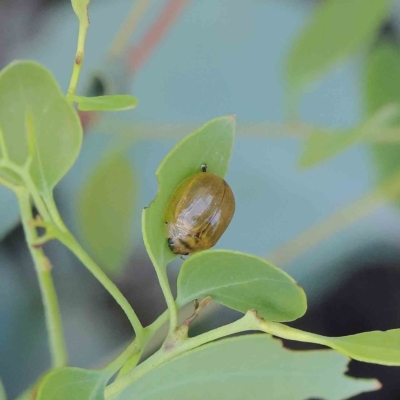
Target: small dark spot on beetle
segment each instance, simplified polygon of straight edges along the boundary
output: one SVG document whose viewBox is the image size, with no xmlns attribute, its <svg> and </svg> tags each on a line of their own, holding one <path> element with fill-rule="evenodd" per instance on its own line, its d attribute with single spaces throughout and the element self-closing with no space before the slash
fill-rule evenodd
<svg viewBox="0 0 400 400">
<path fill-rule="evenodd" d="M 168 245 L 171 246 L 174 244 L 174 240 L 170 238 L 168 238 Z"/>
<path fill-rule="evenodd" d="M 201 168 L 202 172 L 207 172 L 207 164 L 205 163 L 203 164 L 202 164 Z"/>
<path fill-rule="evenodd" d="M 77 52 L 75 60 L 75 62 L 78 66 L 79 65 L 82 63 L 82 54 L 81 52 Z"/>
</svg>

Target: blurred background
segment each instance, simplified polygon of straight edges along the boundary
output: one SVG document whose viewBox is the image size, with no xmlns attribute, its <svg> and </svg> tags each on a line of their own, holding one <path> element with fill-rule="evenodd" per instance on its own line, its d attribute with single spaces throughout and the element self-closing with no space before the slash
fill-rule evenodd
<svg viewBox="0 0 400 400">
<path fill-rule="evenodd" d="M 265 257 L 291 274 L 303 286 L 308 296 L 309 310 L 305 317 L 291 325 L 325 335 L 338 336 L 400 327 L 400 211 L 395 200 L 400 193 L 395 175 L 400 166 L 400 129 L 397 133 L 398 114 L 387 108 L 400 100 L 400 2 L 368 0 L 363 10 L 355 8 L 360 1 L 335 1 L 342 4 L 330 17 L 324 10 L 325 1 L 291 0 L 184 0 L 92 0 L 85 58 L 78 94 L 129 93 L 139 98 L 139 106 L 133 111 L 105 115 L 81 113 L 85 131 L 83 150 L 75 166 L 57 187 L 56 196 L 62 215 L 84 245 L 119 286 L 145 324 L 152 322 L 166 307 L 141 238 L 140 227 L 141 209 L 149 203 L 158 189 L 154 173 L 161 160 L 178 140 L 213 117 L 229 114 L 237 115 L 238 132 L 227 180 L 235 193 L 237 208 L 235 218 L 216 247 L 239 250 Z M 41 300 L 33 265 L 26 248 L 13 193 L 0 186 L 0 375 L 10 399 L 15 397 L 33 383 L 50 364 Z M 131 328 L 122 311 L 72 254 L 57 243 L 49 243 L 45 248 L 53 263 L 71 366 L 96 367 L 131 339 Z M 35 59 L 53 71 L 65 92 L 68 86 L 76 46 L 77 22 L 68 0 L 0 0 L 0 64 L 2 68 L 15 59 Z M 350 375 L 377 378 L 383 383 L 382 391 L 353 397 L 358 400 L 400 399 L 400 369 L 350 362 Z M 198 331 L 236 319 L 236 313 L 213 305 L 196 326 Z M 180 259 L 168 269 L 173 286 L 179 269 Z M 291 348 L 306 348 L 292 343 L 284 343 Z"/>
</svg>

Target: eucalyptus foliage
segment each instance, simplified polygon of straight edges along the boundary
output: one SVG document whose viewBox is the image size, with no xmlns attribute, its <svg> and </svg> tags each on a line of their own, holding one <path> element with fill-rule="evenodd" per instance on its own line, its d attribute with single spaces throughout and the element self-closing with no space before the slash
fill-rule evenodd
<svg viewBox="0 0 400 400">
<path fill-rule="evenodd" d="M 75 94 L 84 55 L 85 36 L 88 25 L 88 1 L 73 0 L 72 4 L 80 25 L 78 48 L 68 94 L 64 95 L 51 72 L 41 65 L 31 61 L 14 62 L 0 73 L 0 182 L 16 194 L 29 248 L 34 261 L 42 293 L 53 363 L 32 390 L 38 400 L 103 399 L 207 399 L 323 398 L 337 400 L 379 387 L 376 381 L 344 377 L 348 357 L 366 362 L 400 367 L 400 329 L 368 332 L 350 336 L 331 338 L 295 329 L 281 323 L 298 319 L 306 313 L 307 303 L 305 292 L 288 274 L 264 259 L 235 250 L 207 250 L 188 257 L 183 263 L 178 278 L 178 295 L 174 298 L 167 276 L 167 265 L 177 257 L 170 251 L 165 237 L 164 214 L 171 195 L 179 185 L 206 163 L 209 171 L 223 178 L 227 172 L 233 149 L 236 121 L 232 115 L 212 119 L 175 145 L 161 162 L 156 172 L 159 193 L 142 214 L 142 232 L 146 249 L 156 271 L 168 308 L 154 323 L 144 327 L 133 309 L 109 277 L 129 254 L 129 231 L 134 195 L 134 176 L 124 151 L 115 152 L 97 167 L 82 194 L 79 211 L 84 239 L 93 258 L 83 249 L 62 220 L 53 197 L 53 189 L 73 165 L 79 154 L 82 141 L 82 129 L 74 103 L 78 103 L 78 110 L 103 111 L 127 110 L 136 106 L 137 100 L 128 94 L 88 98 Z M 68 365 L 56 292 L 52 282 L 50 263 L 41 246 L 49 240 L 58 240 L 70 249 L 113 297 L 124 311 L 135 333 L 135 340 L 111 363 L 99 370 L 83 369 Z M 321 28 L 335 31 L 341 8 L 338 1 L 330 0 L 321 6 L 295 45 L 290 56 L 289 81 L 297 88 L 370 40 L 379 23 L 388 11 L 389 1 L 362 1 L 363 18 L 353 25 L 354 16 L 360 7 L 360 0 L 349 0 L 349 13 L 343 23 L 343 32 L 325 44 L 331 49 L 323 49 L 318 36 Z M 375 93 L 385 82 L 379 72 L 387 62 L 395 68 L 399 57 L 390 47 L 384 46 L 372 56 L 369 71 L 369 120 L 352 131 L 330 136 L 317 132 L 310 137 L 302 165 L 311 165 L 339 152 L 363 137 L 371 137 L 380 127 L 392 124 L 399 112 L 398 107 L 386 103 L 397 100 L 397 92 L 376 102 Z M 210 300 L 245 314 L 236 321 L 194 337 L 189 335 L 191 323 Z M 321 344 L 336 351 L 293 352 L 285 349 L 271 335 L 291 340 Z M 141 357 L 151 339 L 165 323 L 169 323 L 169 330 L 162 345 L 146 360 Z M 183 310 L 184 322 L 180 322 L 178 311 L 193 302 L 196 306 L 193 316 Z M 314 57 L 303 58 L 305 47 Z M 38 214 L 33 216 L 31 205 L 35 206 Z M 37 228 L 43 228 L 46 232 L 39 236 Z M 343 47 L 344 37 L 352 39 Z M 6 398 L 0 385 L 0 398 Z M 100 224 L 96 218 L 100 213 L 103 217 Z M 243 334 L 238 337 L 226 339 L 233 334 Z M 262 333 L 246 335 L 254 330 Z"/>
</svg>

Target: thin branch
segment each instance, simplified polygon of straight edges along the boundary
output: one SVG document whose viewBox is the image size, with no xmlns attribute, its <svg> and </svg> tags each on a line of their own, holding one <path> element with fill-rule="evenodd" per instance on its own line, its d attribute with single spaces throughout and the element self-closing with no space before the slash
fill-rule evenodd
<svg viewBox="0 0 400 400">
<path fill-rule="evenodd" d="M 333 214 L 324 220 L 314 225 L 291 240 L 265 256 L 270 261 L 282 267 L 312 248 L 322 241 L 367 215 L 368 215 L 388 201 L 393 200 L 400 195 L 400 173 L 398 173 L 388 179 L 374 191 L 358 199 L 353 203 Z"/>
<path fill-rule="evenodd" d="M 89 25 L 89 18 L 87 12 L 85 16 L 77 15 L 79 22 L 79 26 L 77 46 L 73 67 L 72 75 L 71 75 L 69 87 L 67 93 L 67 98 L 72 104 L 76 90 L 79 80 L 85 53 L 85 45 L 87 32 Z"/>
<path fill-rule="evenodd" d="M 178 139 L 182 138 L 190 132 L 196 129 L 198 126 L 194 124 L 137 124 L 129 123 L 110 117 L 104 117 L 98 128 L 98 132 L 106 134 L 116 134 L 125 137 L 150 140 L 167 139 Z M 306 140 L 314 131 L 326 131 L 328 135 L 335 135 L 334 131 L 327 128 L 316 126 L 301 122 L 302 123 L 250 123 L 238 125 L 236 134 L 247 137 L 288 138 Z M 387 144 L 400 143 L 400 128 L 392 127 L 394 128 L 383 128 L 373 136 L 363 138 L 359 143 L 364 144 Z"/>
<path fill-rule="evenodd" d="M 129 69 L 131 73 L 137 72 L 142 66 L 148 58 L 154 49 L 161 41 L 165 36 L 168 30 L 178 18 L 184 6 L 187 2 L 187 0 L 169 0 L 159 16 L 139 43 L 131 48 L 128 55 L 128 59 Z"/>
<path fill-rule="evenodd" d="M 115 58 L 119 56 L 127 46 L 127 44 L 133 32 L 146 11 L 150 3 L 150 0 L 137 0 L 134 4 L 131 11 L 126 19 L 122 25 L 120 30 L 116 36 L 114 42 L 110 48 L 109 53 L 109 57 Z"/>
<path fill-rule="evenodd" d="M 15 191 L 18 199 L 23 226 L 28 247 L 35 265 L 36 272 L 38 277 L 43 303 L 45 311 L 46 323 L 50 344 L 50 348 L 52 359 L 52 366 L 56 368 L 67 365 L 67 352 L 62 327 L 61 314 L 59 308 L 58 301 L 51 273 L 52 266 L 41 248 L 34 248 L 32 244 L 37 240 L 37 236 L 36 229 L 29 224 L 33 218 L 31 208 L 29 192 L 26 189 L 20 188 Z"/>
<path fill-rule="evenodd" d="M 68 248 L 82 263 L 93 275 L 111 295 L 124 311 L 130 322 L 135 332 L 138 341 L 141 342 L 143 335 L 143 327 L 134 310 L 115 284 L 113 283 L 103 271 L 84 250 L 69 231 L 65 232 L 57 232 L 56 238 Z"/>
</svg>

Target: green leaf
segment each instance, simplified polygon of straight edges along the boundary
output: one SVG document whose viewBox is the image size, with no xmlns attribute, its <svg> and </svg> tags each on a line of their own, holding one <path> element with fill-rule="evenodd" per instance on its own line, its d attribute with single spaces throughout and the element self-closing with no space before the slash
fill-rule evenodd
<svg viewBox="0 0 400 400">
<path fill-rule="evenodd" d="M 21 183 L 23 177 L 26 173 L 25 167 L 29 166 L 29 174 L 34 183 L 42 194 L 51 190 L 73 165 L 79 153 L 82 140 L 82 128 L 76 112 L 67 102 L 60 88 L 51 73 L 41 65 L 30 61 L 13 62 L 0 73 L 0 145 L 1 149 L 0 160 L 4 166 L 1 171 L 3 175 L 12 182 Z"/>
<path fill-rule="evenodd" d="M 366 111 L 369 115 L 373 113 L 378 109 L 390 103 L 396 102 L 400 104 L 400 50 L 397 45 L 382 40 L 372 51 L 367 62 L 365 85 Z M 377 176 L 379 181 L 383 181 L 390 178 L 400 170 L 400 144 L 390 143 L 386 144 L 382 143 L 371 146 L 374 163 L 377 169 Z M 400 123 L 400 117 L 396 122 L 397 127 Z M 397 201 L 396 205 L 400 205 L 400 201 Z"/>
<path fill-rule="evenodd" d="M 369 379 L 354 379 L 344 375 L 348 361 L 347 357 L 331 351 L 291 351 L 283 348 L 280 342 L 263 333 L 226 339 L 203 346 L 157 368 L 145 375 L 134 384 L 117 396 L 115 400 L 172 400 L 179 399 L 204 400 L 218 400 L 222 399 L 237 400 L 250 399 L 254 400 L 277 399 L 303 400 L 309 398 L 322 398 L 326 400 L 338 400 L 348 398 L 362 392 L 378 389 L 379 385 L 377 381 Z"/>
<path fill-rule="evenodd" d="M 120 271 L 129 255 L 132 248 L 132 227 L 133 207 L 135 200 L 135 178 L 129 160 L 124 152 L 118 152 L 105 158 L 99 163 L 87 182 L 80 197 L 78 209 L 81 228 L 81 234 L 88 247 L 90 252 L 108 274 L 112 274 Z"/>
<path fill-rule="evenodd" d="M 7 398 L 5 390 L 1 380 L 0 381 L 0 400 L 7 400 Z"/>
<path fill-rule="evenodd" d="M 288 56 L 287 65 L 287 78 L 292 89 L 298 90 L 307 83 L 314 80 L 336 64 L 346 58 L 366 44 L 371 40 L 384 20 L 388 17 L 391 4 L 391 0 L 325 0 L 319 5 L 309 23 L 303 30 L 294 44 Z"/>
<path fill-rule="evenodd" d="M 156 172 L 159 185 L 157 196 L 149 206 L 143 211 L 142 222 L 143 235 L 146 248 L 154 264 L 161 266 L 165 266 L 177 256 L 168 249 L 165 233 L 164 215 L 166 207 L 172 194 L 182 181 L 200 170 L 202 164 L 206 162 L 209 171 L 224 178 L 227 171 L 231 154 L 234 137 L 235 125 L 235 116 L 227 116 L 214 119 L 210 121 L 178 143 L 163 160 Z"/>
<path fill-rule="evenodd" d="M 368 56 L 366 70 L 365 88 L 366 108 L 367 114 L 372 114 L 389 103 L 400 103 L 400 77 L 398 73 L 400 66 L 400 50 L 397 45 L 386 40 L 383 40 L 373 47 Z"/>
<path fill-rule="evenodd" d="M 78 18 L 81 23 L 84 22 L 89 23 L 88 12 L 88 6 L 91 0 L 71 0 L 73 9 Z"/>
<path fill-rule="evenodd" d="M 385 332 L 379 331 L 367 332 L 359 334 L 348 336 L 333 338 L 326 338 L 326 345 L 356 360 L 371 363 L 393 366 L 400 366 L 400 329 L 394 329 Z"/>
<path fill-rule="evenodd" d="M 96 400 L 104 400 L 104 391 L 105 387 L 113 374 L 108 371 L 94 371 L 71 367 L 67 367 L 54 370 L 47 374 L 40 382 L 37 395 L 36 400 Z"/>
<path fill-rule="evenodd" d="M 36 400 L 104 400 L 104 391 L 108 382 L 122 366 L 138 352 L 137 343 L 133 341 L 125 350 L 102 370 L 88 370 L 80 368 L 68 367 L 53 369 L 40 380 Z"/>
<path fill-rule="evenodd" d="M 385 331 L 375 331 L 340 337 L 328 337 L 314 334 L 296 329 L 280 324 L 263 320 L 260 320 L 258 329 L 286 339 L 324 345 L 336 350 L 356 360 L 371 363 L 393 366 L 400 366 L 400 329 L 396 329 Z"/>
<path fill-rule="evenodd" d="M 255 309 L 261 317 L 271 321 L 291 321 L 301 317 L 306 312 L 307 306 L 305 293 L 288 274 L 259 257 L 239 252 L 220 250 L 211 250 L 195 254 L 186 259 L 181 268 L 178 279 L 178 291 L 177 304 L 182 306 L 195 299 L 200 300 L 210 295 L 216 301 L 228 307 L 245 313 L 250 309 Z"/>
<path fill-rule="evenodd" d="M 131 109 L 136 107 L 138 102 L 137 98 L 130 95 L 106 95 L 104 96 L 88 97 L 78 96 L 74 96 L 73 100 L 78 103 L 78 109 L 82 111 L 115 111 L 126 110 Z"/>
<path fill-rule="evenodd" d="M 322 130 L 318 130 L 313 131 L 307 140 L 303 154 L 299 162 L 299 166 L 304 167 L 311 167 L 336 155 L 342 152 L 351 146 L 363 140 L 370 140 L 379 135 L 383 128 L 390 126 L 394 121 L 400 117 L 400 106 L 396 104 L 386 104 L 362 124 L 350 130 L 333 133 L 328 133 Z"/>
</svg>

